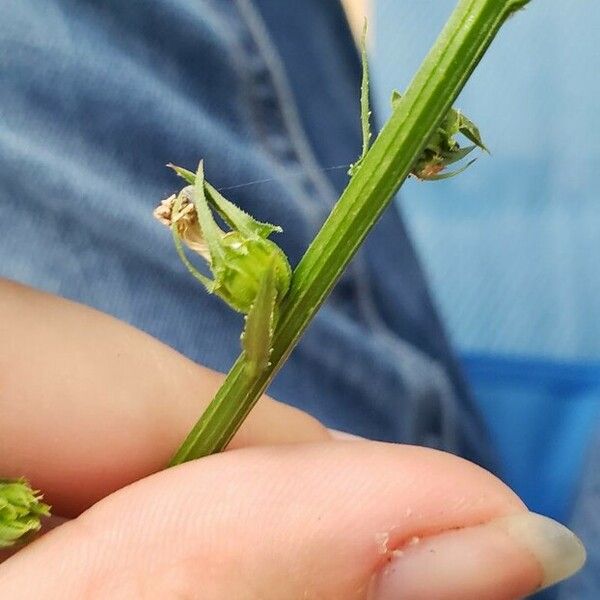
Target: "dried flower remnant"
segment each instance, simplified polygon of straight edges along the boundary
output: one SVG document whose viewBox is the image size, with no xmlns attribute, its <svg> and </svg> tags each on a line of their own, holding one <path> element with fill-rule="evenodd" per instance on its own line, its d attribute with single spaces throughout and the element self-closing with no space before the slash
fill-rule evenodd
<svg viewBox="0 0 600 600">
<path fill-rule="evenodd" d="M 177 228 L 177 234 L 191 250 L 202 256 L 210 265 L 211 260 L 210 253 L 207 245 L 202 235 L 195 208 L 187 193 L 188 187 L 181 192 L 184 196 L 179 210 L 174 215 L 174 207 L 178 200 L 175 194 L 164 200 L 161 203 L 155 210 L 153 214 L 156 219 L 163 224 L 169 227 L 173 226 Z"/>
</svg>

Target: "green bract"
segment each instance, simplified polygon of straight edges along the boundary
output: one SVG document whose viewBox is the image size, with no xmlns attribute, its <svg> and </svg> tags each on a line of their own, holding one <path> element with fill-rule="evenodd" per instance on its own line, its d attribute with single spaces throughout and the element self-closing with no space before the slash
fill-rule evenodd
<svg viewBox="0 0 600 600">
<path fill-rule="evenodd" d="M 12 480 L 0 479 L 0 548 L 11 546 L 26 535 L 39 530 L 41 526 L 41 517 L 50 515 L 50 507 L 41 501 L 42 497 L 37 491 L 33 491 L 25 479 Z"/>
<path fill-rule="evenodd" d="M 411 171 L 411 175 L 423 180 L 438 180 L 452 177 L 466 170 L 475 160 L 452 172 L 442 172 L 446 167 L 463 159 L 477 147 L 487 152 L 487 148 L 483 142 L 478 128 L 473 122 L 458 110 L 451 108 L 446 116 L 430 139 Z M 348 173 L 352 178 L 361 166 L 369 150 L 372 136 L 370 122 L 371 117 L 369 72 L 366 47 L 367 23 L 366 19 L 361 40 L 362 78 L 360 100 L 361 124 L 363 141 L 362 152 L 358 160 L 350 166 Z M 464 148 L 455 140 L 455 136 L 460 133 L 474 144 Z M 401 99 L 401 95 L 397 90 L 392 93 L 392 107 L 395 111 Z"/>
<path fill-rule="evenodd" d="M 448 178 L 459 174 L 471 165 L 474 159 L 461 168 L 452 172 L 442 172 L 446 167 L 463 159 L 477 147 L 487 152 L 489 152 L 481 137 L 478 127 L 467 117 L 458 110 L 452 108 L 429 140 L 423 152 L 410 173 L 421 180 L 438 180 Z M 460 133 L 473 144 L 466 147 L 461 147 L 454 137 Z M 395 108 L 401 100 L 401 94 L 395 90 L 392 95 L 392 107 Z"/>
<path fill-rule="evenodd" d="M 161 203 L 155 214 L 160 221 L 170 226 L 181 259 L 190 271 L 204 286 L 208 292 L 219 296 L 236 311 L 248 314 L 254 303 L 267 269 L 273 269 L 275 274 L 274 281 L 278 300 L 283 298 L 288 291 L 291 279 L 291 267 L 283 251 L 267 237 L 274 232 L 280 232 L 282 228 L 266 223 L 261 223 L 224 198 L 218 191 L 204 180 L 203 166 L 201 162 L 197 174 L 178 167 L 173 167 L 178 174 L 192 184 L 184 188 L 176 197 L 172 196 Z M 197 270 L 184 255 L 181 241 L 205 260 L 213 276 L 213 280 Z M 216 212 L 232 230 L 228 232 L 222 230 L 215 221 L 212 210 Z"/>
<path fill-rule="evenodd" d="M 370 119 L 372 112 L 370 106 L 370 85 L 368 60 L 366 47 L 368 26 L 365 18 L 361 40 L 361 54 L 362 76 L 360 96 L 362 142 L 362 150 L 361 155 L 355 163 L 351 164 L 348 173 L 351 177 L 356 173 L 368 151 L 370 146 L 372 136 Z"/>
<path fill-rule="evenodd" d="M 196 174 L 173 165 L 174 170 L 192 185 L 184 188 L 177 196 L 173 196 L 162 202 L 155 212 L 156 217 L 171 228 L 176 248 L 180 257 L 192 275 L 201 282 L 208 292 L 218 295 L 232 308 L 246 315 L 245 328 L 241 338 L 249 372 L 258 372 L 268 367 L 271 350 L 271 342 L 278 314 L 278 304 L 286 295 L 290 286 L 292 271 L 286 256 L 276 244 L 267 238 L 274 232 L 280 232 L 282 228 L 258 221 L 227 200 L 212 186 L 205 181 L 202 161 Z M 212 280 L 197 270 L 184 254 L 183 242 L 205 260 L 213 276 Z M 213 209 L 232 230 L 224 232 L 213 218 Z"/>
</svg>

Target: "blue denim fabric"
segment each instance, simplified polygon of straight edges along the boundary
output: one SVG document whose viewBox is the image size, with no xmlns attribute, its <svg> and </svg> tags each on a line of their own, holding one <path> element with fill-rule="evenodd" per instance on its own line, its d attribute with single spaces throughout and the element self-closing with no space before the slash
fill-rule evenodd
<svg viewBox="0 0 600 600">
<path fill-rule="evenodd" d="M 559 586 L 558 595 L 558 600 L 596 600 L 600 594 L 600 517 L 599 513 L 600 501 L 600 471 L 597 467 L 600 463 L 600 430 L 597 429 L 587 455 L 587 466 L 574 511 L 574 517 L 571 525 L 580 536 L 587 550 L 587 562 L 582 572 L 568 581 Z"/>
<path fill-rule="evenodd" d="M 467 374 L 501 457 L 501 474 L 533 509 L 568 522 L 572 516 L 572 528 L 585 539 L 590 557 L 587 567 L 563 588 L 561 599 L 594 600 L 600 597 L 600 450 L 591 451 L 600 435 L 600 271 L 597 258 L 600 245 L 600 208 L 596 180 L 600 165 L 600 121 L 597 117 L 600 61 L 598 46 L 600 8 L 597 2 L 534 1 L 505 25 L 457 104 L 479 124 L 491 152 L 460 177 L 434 185 L 406 185 L 402 201 L 403 211 L 459 351 L 466 359 Z M 452 0 L 422 0 L 415 2 L 376 0 L 375 28 L 377 33 L 372 68 L 380 110 L 388 111 L 390 89 L 403 88 L 456 2 Z"/>
<path fill-rule="evenodd" d="M 182 185 L 164 165 L 170 161 L 193 169 L 203 156 L 208 178 L 253 215 L 282 225 L 285 233 L 277 239 L 295 264 L 331 208 L 346 179 L 343 169 L 325 170 L 355 160 L 360 148 L 358 109 L 359 67 L 353 43 L 338 3 L 318 0 L 284 4 L 278 0 L 154 0 L 150 1 L 4 0 L 0 8 L 0 137 L 2 232 L 0 239 L 0 274 L 97 307 L 146 331 L 199 362 L 226 371 L 238 353 L 242 320 L 218 299 L 207 295 L 179 264 L 168 233 L 151 218 L 152 207 Z M 273 396 L 310 412 L 331 426 L 384 440 L 400 440 L 443 448 L 489 466 L 494 462 L 483 427 L 447 343 L 410 241 L 397 212 L 389 209 L 270 389 Z M 269 183 L 236 186 L 270 177 Z"/>
</svg>

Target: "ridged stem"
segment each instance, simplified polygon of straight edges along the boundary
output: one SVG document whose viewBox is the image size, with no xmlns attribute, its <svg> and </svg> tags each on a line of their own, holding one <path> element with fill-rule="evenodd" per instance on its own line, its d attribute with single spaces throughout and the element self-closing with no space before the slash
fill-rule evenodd
<svg viewBox="0 0 600 600">
<path fill-rule="evenodd" d="M 280 316 L 274 336 L 270 365 L 261 373 L 252 375 L 246 367 L 243 354 L 238 358 L 218 392 L 171 461 L 173 465 L 221 451 L 226 447 L 248 414 L 285 361 L 367 235 L 409 174 L 431 136 L 446 115 L 507 17 L 530 0 L 461 0 L 400 101 L 324 224 L 294 271 L 291 287 L 280 308 Z"/>
</svg>

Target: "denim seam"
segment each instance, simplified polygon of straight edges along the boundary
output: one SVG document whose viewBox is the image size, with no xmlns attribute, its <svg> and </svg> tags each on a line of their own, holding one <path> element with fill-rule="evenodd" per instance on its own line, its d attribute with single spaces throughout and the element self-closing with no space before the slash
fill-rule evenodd
<svg viewBox="0 0 600 600">
<path fill-rule="evenodd" d="M 320 172 L 319 166 L 310 143 L 307 138 L 298 111 L 297 105 L 281 58 L 271 39 L 265 24 L 261 16 L 249 0 L 234 0 L 236 6 L 241 17 L 244 21 L 262 59 L 269 76 L 270 86 L 275 98 L 284 127 L 282 133 L 294 151 L 294 158 L 303 168 L 303 172 L 311 186 L 317 192 L 316 199 L 323 209 L 328 209 L 336 199 L 336 195 L 326 178 L 314 175 Z"/>
<path fill-rule="evenodd" d="M 231 66 L 239 75 L 244 72 L 239 65 L 239 54 L 235 48 L 226 23 L 216 6 L 211 6 L 213 0 L 207 0 L 202 3 L 202 19 L 208 21 L 210 25 L 225 43 L 225 45 Z M 241 108 L 245 106 L 245 102 L 241 102 L 238 106 L 238 118 L 241 123 L 246 121 L 243 109 Z M 244 97 L 244 88 L 240 84 L 240 96 Z M 243 81 L 243 77 L 238 77 L 239 81 Z"/>
<path fill-rule="evenodd" d="M 398 358 L 399 365 L 398 370 L 408 389 L 413 392 L 414 416 L 412 427 L 405 427 L 404 432 L 408 439 L 415 439 L 417 434 L 415 430 L 419 415 L 420 407 L 419 397 L 424 398 L 427 393 L 433 392 L 438 402 L 441 415 L 442 431 L 442 447 L 447 450 L 454 451 L 458 450 L 458 423 L 459 405 L 448 375 L 439 362 L 428 356 L 392 333 L 387 325 L 382 319 L 376 307 L 366 280 L 366 276 L 363 271 L 363 276 L 357 278 L 361 286 L 359 290 L 358 299 L 361 312 L 366 319 L 371 328 Z M 364 262 L 356 263 L 355 269 L 364 269 Z"/>
<path fill-rule="evenodd" d="M 364 405 L 378 412 L 381 417 L 389 417 L 389 405 L 382 399 L 389 394 L 390 389 L 406 389 L 405 383 L 398 369 L 393 364 L 385 363 L 390 367 L 383 370 L 382 374 L 394 378 L 396 383 L 383 382 L 380 378 L 373 382 L 369 368 L 365 363 L 363 354 L 354 353 L 350 356 L 342 357 L 339 353 L 331 352 L 326 344 L 321 343 L 318 338 L 316 342 L 308 335 L 304 344 L 304 358 L 310 361 L 343 380 L 345 384 L 349 382 L 360 391 L 359 397 L 364 400 Z M 325 313 L 322 318 L 326 317 Z"/>
</svg>

